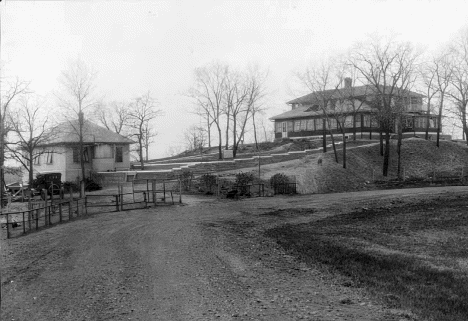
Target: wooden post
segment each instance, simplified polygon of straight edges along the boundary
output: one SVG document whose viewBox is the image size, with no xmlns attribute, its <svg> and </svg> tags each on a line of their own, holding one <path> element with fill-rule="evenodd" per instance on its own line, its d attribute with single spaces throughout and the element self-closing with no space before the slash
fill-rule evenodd
<svg viewBox="0 0 468 321">
<path fill-rule="evenodd" d="M 163 180 L 163 200 L 165 204 L 166 202 L 166 193 L 165 184 L 165 180 Z"/>
<path fill-rule="evenodd" d="M 155 206 L 157 206 L 157 202 L 156 185 L 156 180 L 152 180 L 152 192 L 153 202 Z"/>
<path fill-rule="evenodd" d="M 147 202 L 147 194 L 144 190 L 143 192 L 145 207 L 146 209 L 148 207 Z"/>
<path fill-rule="evenodd" d="M 35 211 L 36 213 L 35 217 L 36 225 L 36 230 L 38 230 L 39 226 L 39 221 L 40 209 L 36 209 Z"/>
<path fill-rule="evenodd" d="M 85 183 L 83 179 L 81 182 L 80 180 L 80 197 L 84 197 L 85 195 Z"/>
<path fill-rule="evenodd" d="M 10 214 L 6 213 L 6 221 L 7 235 L 7 239 L 11 238 L 10 237 L 10 232 L 9 219 L 9 215 Z"/>
<path fill-rule="evenodd" d="M 69 194 L 69 218 L 67 219 L 71 220 L 73 217 L 72 203 L 73 199 L 73 189 L 70 185 Z"/>
<path fill-rule="evenodd" d="M 59 221 L 61 224 L 63 219 L 62 214 L 62 205 L 63 201 L 61 200 L 58 205 L 59 205 Z"/>
<path fill-rule="evenodd" d="M 79 197 L 76 201 L 77 214 L 77 218 L 78 217 L 81 215 L 79 205 L 79 199 L 80 201 Z"/>
<path fill-rule="evenodd" d="M 87 209 L 88 207 L 87 201 L 87 197 L 85 194 L 85 204 L 84 202 L 85 206 L 85 215 L 88 215 Z"/>
<path fill-rule="evenodd" d="M 28 211 L 29 209 L 28 216 L 28 225 L 30 231 L 31 229 L 31 221 L 32 205 L 31 201 L 32 197 L 32 191 L 30 190 L 28 190 L 29 197 L 28 198 Z"/>
<path fill-rule="evenodd" d="M 42 192 L 44 196 L 44 226 L 48 226 L 47 211 L 47 203 L 48 194 L 46 189 L 43 189 Z"/>
<path fill-rule="evenodd" d="M 119 185 L 120 187 L 120 210 L 123 211 L 123 185 Z"/>
<path fill-rule="evenodd" d="M 181 205 L 182 201 L 182 186 L 180 178 L 179 180 L 179 202 Z"/>
<path fill-rule="evenodd" d="M 117 212 L 120 211 L 119 202 L 119 196 L 118 194 L 116 195 L 115 196 L 116 210 Z"/>
<path fill-rule="evenodd" d="M 25 219 L 25 213 L 23 210 L 22 215 L 22 222 L 23 230 L 23 234 L 26 234 L 26 226 L 25 222 L 26 224 Z"/>
</svg>

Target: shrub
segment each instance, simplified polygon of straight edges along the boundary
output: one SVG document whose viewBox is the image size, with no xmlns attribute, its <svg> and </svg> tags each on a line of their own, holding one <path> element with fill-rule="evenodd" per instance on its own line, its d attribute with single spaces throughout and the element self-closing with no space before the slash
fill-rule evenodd
<svg viewBox="0 0 468 321">
<path fill-rule="evenodd" d="M 185 171 L 181 173 L 180 177 L 181 183 L 185 191 L 189 191 L 190 190 L 193 177 L 193 173 L 190 171 Z"/>
<path fill-rule="evenodd" d="M 211 193 L 212 191 L 212 187 L 217 185 L 217 178 L 215 175 L 209 174 L 205 174 L 200 177 L 200 182 L 203 187 Z"/>
<path fill-rule="evenodd" d="M 66 181 L 63 183 L 64 191 L 66 192 L 70 192 L 79 191 L 79 186 L 76 182 L 70 181 Z"/>
<path fill-rule="evenodd" d="M 236 185 L 241 186 L 243 186 L 248 185 L 248 184 L 253 182 L 255 177 L 253 173 L 248 173 L 250 172 L 244 173 L 245 172 L 241 172 L 237 174 L 236 175 Z"/>
<path fill-rule="evenodd" d="M 289 178 L 283 173 L 277 173 L 270 178 L 270 186 L 277 186 L 283 184 L 289 183 Z"/>
</svg>

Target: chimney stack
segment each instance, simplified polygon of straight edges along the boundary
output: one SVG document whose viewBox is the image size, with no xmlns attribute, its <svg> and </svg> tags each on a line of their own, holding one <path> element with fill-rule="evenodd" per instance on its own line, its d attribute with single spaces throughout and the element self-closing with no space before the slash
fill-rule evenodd
<svg viewBox="0 0 468 321">
<path fill-rule="evenodd" d="M 352 86 L 352 79 L 348 77 L 347 77 L 345 78 L 344 79 L 344 88 L 351 88 Z"/>
</svg>

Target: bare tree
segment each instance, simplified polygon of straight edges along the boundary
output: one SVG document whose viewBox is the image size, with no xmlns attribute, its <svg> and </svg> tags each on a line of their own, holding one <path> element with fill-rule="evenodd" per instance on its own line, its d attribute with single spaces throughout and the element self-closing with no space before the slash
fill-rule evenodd
<svg viewBox="0 0 468 321">
<path fill-rule="evenodd" d="M 206 132 L 204 128 L 200 126 L 194 125 L 191 126 L 185 130 L 183 135 L 185 144 L 188 151 L 195 151 L 200 152 L 201 155 L 203 153 L 203 149 L 206 143 Z"/>
<path fill-rule="evenodd" d="M 86 177 L 85 168 L 84 145 L 84 136 L 86 132 L 84 116 L 84 112 L 91 109 L 99 103 L 99 99 L 96 98 L 95 94 L 96 88 L 94 84 L 96 76 L 96 72 L 92 71 L 83 61 L 78 60 L 69 65 L 68 70 L 62 72 L 60 79 L 61 93 L 57 96 L 60 107 L 65 110 L 65 117 L 73 134 L 77 135 L 80 159 L 81 175 L 83 181 Z"/>
<path fill-rule="evenodd" d="M 126 129 L 129 113 L 129 104 L 124 101 L 113 101 L 107 105 L 103 104 L 97 105 L 93 113 L 95 119 L 103 126 L 107 129 L 119 134 L 126 135 L 125 131 Z"/>
<path fill-rule="evenodd" d="M 34 161 L 47 150 L 38 148 L 55 137 L 57 133 L 53 129 L 50 116 L 43 101 L 26 96 L 21 99 L 16 109 L 9 114 L 12 134 L 12 136 L 7 143 L 7 150 L 11 153 L 12 157 L 18 161 L 28 172 L 29 187 L 31 186 L 34 176 Z"/>
<path fill-rule="evenodd" d="M 308 70 L 304 73 L 297 76 L 309 90 L 314 93 L 312 105 L 312 109 L 321 110 L 325 118 L 325 122 L 323 130 L 323 152 L 326 153 L 326 142 L 327 128 L 331 139 L 335 157 L 335 160 L 338 164 L 338 156 L 336 148 L 335 141 L 332 129 L 336 128 L 336 120 L 331 117 L 335 109 L 336 101 L 336 91 L 340 84 L 340 80 L 335 78 L 335 63 L 330 59 L 329 61 L 318 64 L 307 69 Z"/>
<path fill-rule="evenodd" d="M 223 159 L 222 152 L 222 116 L 224 113 L 223 103 L 225 95 L 226 84 L 227 66 L 217 63 L 211 63 L 209 65 L 195 69 L 195 83 L 189 92 L 190 97 L 195 100 L 197 106 L 216 126 L 218 134 L 218 147 L 219 159 Z"/>
<path fill-rule="evenodd" d="M 410 43 L 397 42 L 394 38 L 384 38 L 372 37 L 368 43 L 359 43 L 353 51 L 350 62 L 358 71 L 363 80 L 372 90 L 370 102 L 375 112 L 375 117 L 379 121 L 382 131 L 385 135 L 385 147 L 383 165 L 382 171 L 384 176 L 388 176 L 388 172 L 390 153 L 390 135 L 397 121 L 396 117 L 402 110 L 402 105 L 396 103 L 400 97 L 407 95 L 407 90 L 411 87 L 414 82 L 416 60 L 418 57 Z M 401 135 L 399 131 L 398 153 L 400 156 Z M 397 127 L 401 130 L 401 124 Z"/>
<path fill-rule="evenodd" d="M 252 123 L 253 127 L 254 139 L 256 146 L 257 151 L 259 152 L 259 149 L 257 133 L 257 127 L 258 115 L 264 112 L 263 100 L 265 96 L 266 90 L 266 85 L 265 85 L 268 75 L 268 70 L 262 70 L 256 65 L 250 67 L 248 71 L 248 75 L 246 79 L 247 94 L 246 107 L 246 116 L 250 116 L 248 115 L 251 114 Z M 242 137 L 245 133 L 245 123 L 242 129 Z M 246 121 L 248 120 L 248 117 L 245 117 Z"/>
<path fill-rule="evenodd" d="M 130 104 L 130 108 L 128 116 L 128 124 L 130 131 L 130 136 L 136 137 L 137 141 L 137 148 L 138 160 L 140 163 L 142 169 L 144 169 L 144 159 L 143 150 L 147 148 L 151 142 L 151 138 L 155 136 L 156 132 L 151 128 L 153 120 L 157 117 L 162 115 L 162 110 L 157 108 L 158 104 L 156 100 L 152 98 L 149 91 L 147 93 L 134 99 L 134 101 Z"/>
<path fill-rule="evenodd" d="M 460 31 L 456 38 L 453 41 L 450 47 L 451 54 L 450 58 L 452 69 L 450 80 L 450 87 L 447 93 L 448 95 L 454 103 L 461 122 L 464 136 L 468 145 L 468 131 L 467 118 L 468 96 L 468 27 Z"/>
<path fill-rule="evenodd" d="M 18 97 L 29 92 L 29 83 L 22 81 L 18 78 L 10 82 L 6 82 L 6 86 L 1 86 L 7 89 L 1 92 L 0 113 L 0 183 L 2 191 L 5 185 L 4 176 L 5 148 L 5 144 L 7 136 L 11 129 L 11 124 L 9 123 L 10 117 L 9 118 L 10 109 L 12 105 Z M 0 192 L 0 207 L 3 203 L 3 192 Z"/>
<path fill-rule="evenodd" d="M 148 161 L 149 159 L 149 146 L 153 143 L 155 142 L 155 137 L 156 137 L 158 133 L 157 132 L 152 126 L 149 121 L 144 124 L 143 131 L 143 147 L 145 151 L 145 160 Z"/>
</svg>

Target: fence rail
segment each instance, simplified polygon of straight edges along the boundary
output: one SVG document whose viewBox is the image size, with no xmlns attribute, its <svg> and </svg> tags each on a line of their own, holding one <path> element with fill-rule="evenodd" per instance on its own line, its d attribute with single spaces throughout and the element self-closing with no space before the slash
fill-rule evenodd
<svg viewBox="0 0 468 321">
<path fill-rule="evenodd" d="M 174 194 L 178 194 L 179 199 L 179 203 L 182 203 L 182 195 L 181 190 L 166 189 L 158 190 L 156 184 L 152 182 L 151 186 L 155 189 L 147 187 L 147 190 L 141 191 L 135 190 L 133 185 L 131 192 L 125 192 L 122 185 L 118 185 L 118 190 L 116 194 L 89 194 L 81 198 L 73 198 L 71 193 L 69 198 L 49 199 L 46 196 L 44 201 L 28 201 L 28 209 L 12 212 L 0 213 L 0 221 L 2 228 L 6 229 L 7 238 L 26 234 L 31 231 L 37 230 L 57 224 L 72 220 L 79 217 L 94 214 L 108 212 L 114 212 L 144 208 L 154 205 L 155 206 L 163 204 L 175 204 L 174 199 Z M 166 201 L 170 198 L 170 202 Z M 111 210 L 104 210 L 111 208 Z"/>
</svg>

